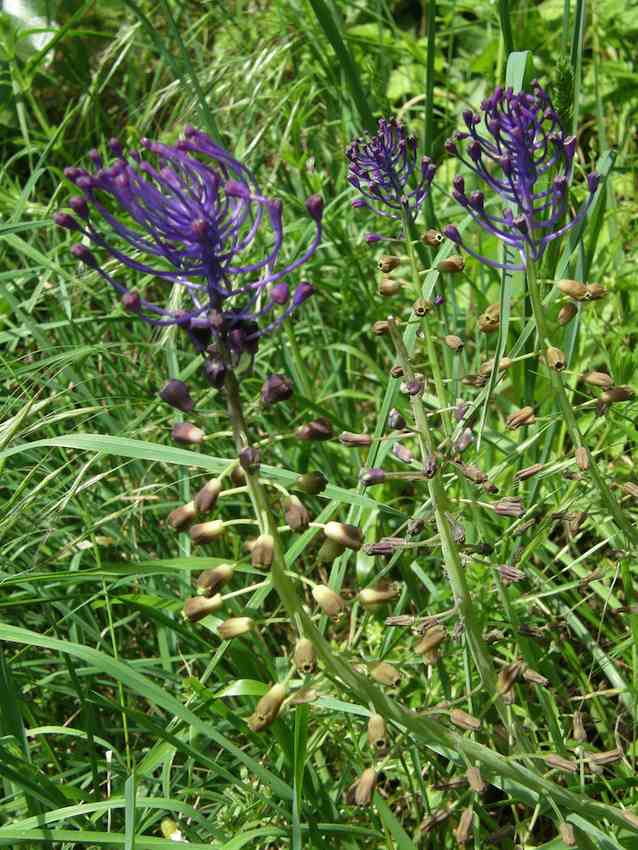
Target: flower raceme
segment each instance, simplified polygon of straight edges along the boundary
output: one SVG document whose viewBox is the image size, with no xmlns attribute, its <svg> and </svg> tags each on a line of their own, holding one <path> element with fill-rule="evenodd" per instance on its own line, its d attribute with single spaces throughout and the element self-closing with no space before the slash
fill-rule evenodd
<svg viewBox="0 0 638 850">
<path fill-rule="evenodd" d="M 388 120 L 381 118 L 378 123 L 378 133 L 374 136 L 355 139 L 346 150 L 349 167 L 348 182 L 365 197 L 353 200 L 352 206 L 356 208 L 367 208 L 380 216 L 392 219 L 400 219 L 406 212 L 413 221 L 429 193 L 430 185 L 436 168 L 428 157 L 424 157 L 418 162 L 416 138 L 407 136 L 404 127 L 394 119 Z"/>
<path fill-rule="evenodd" d="M 569 190 L 576 144 L 576 136 L 566 136 L 548 96 L 538 82 L 533 81 L 530 92 L 514 93 L 512 89 L 499 88 L 481 104 L 482 115 L 468 110 L 463 115 L 467 131 L 458 131 L 444 144 L 447 152 L 461 160 L 491 191 L 506 202 L 501 215 L 487 210 L 484 192 L 476 191 L 466 194 L 464 178 L 459 175 L 454 180 L 453 197 L 484 230 L 504 243 L 520 255 L 520 262 L 511 259 L 502 263 L 483 257 L 465 245 L 457 228 L 451 224 L 442 229 L 446 236 L 482 262 L 494 267 L 520 271 L 526 268 L 528 260 L 539 262 L 549 242 L 563 236 L 582 219 L 592 201 L 601 178 L 593 171 L 587 178 L 589 194 L 573 217 L 567 220 Z M 466 154 L 461 152 L 459 143 L 463 143 Z"/>
<path fill-rule="evenodd" d="M 68 200 L 72 213 L 60 212 L 54 216 L 57 225 L 79 232 L 89 242 L 133 271 L 151 277 L 145 294 L 118 281 L 83 242 L 72 247 L 72 253 L 106 280 L 120 295 L 123 306 L 154 326 L 176 325 L 185 328 L 199 353 L 209 351 L 206 371 L 211 384 L 224 377 L 217 350 L 229 351 L 237 359 L 242 352 L 255 352 L 261 336 L 275 329 L 315 291 L 311 284 L 301 281 L 291 294 L 285 278 L 304 264 L 314 253 L 320 241 L 323 201 L 316 195 L 307 199 L 305 208 L 315 224 L 315 235 L 303 254 L 283 267 L 277 267 L 284 239 L 282 202 L 262 195 L 251 172 L 203 132 L 188 126 L 182 138 L 173 146 L 144 138 L 141 151 L 125 152 L 116 138 L 108 143 L 116 161 L 105 166 L 97 150 L 90 153 L 94 172 L 70 167 L 64 173 L 82 193 Z M 179 289 L 163 295 L 161 283 Z M 269 247 L 263 248 L 265 230 Z"/>
</svg>

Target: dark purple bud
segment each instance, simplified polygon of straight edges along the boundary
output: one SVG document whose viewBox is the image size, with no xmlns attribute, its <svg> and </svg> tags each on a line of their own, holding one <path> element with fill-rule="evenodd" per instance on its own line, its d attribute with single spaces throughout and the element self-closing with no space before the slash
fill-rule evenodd
<svg viewBox="0 0 638 850">
<path fill-rule="evenodd" d="M 75 218 L 68 213 L 64 212 L 56 212 L 53 216 L 54 223 L 61 228 L 73 231 L 79 229 L 79 225 Z"/>
<path fill-rule="evenodd" d="M 501 168 L 506 176 L 510 176 L 512 174 L 513 166 L 512 160 L 509 155 L 505 155 L 500 157 L 499 161 Z"/>
<path fill-rule="evenodd" d="M 279 374 L 273 374 L 268 376 L 261 388 L 261 401 L 264 406 L 270 406 L 276 403 L 290 399 L 293 394 L 293 383 L 287 376 Z"/>
<path fill-rule="evenodd" d="M 527 219 L 523 216 L 518 216 L 513 219 L 513 223 L 516 228 L 523 234 L 527 234 L 529 229 Z"/>
<path fill-rule="evenodd" d="M 193 424 L 188 422 L 175 423 L 171 432 L 171 436 L 175 442 L 186 444 L 201 444 L 204 438 L 204 432 Z"/>
<path fill-rule="evenodd" d="M 399 411 L 395 407 L 389 411 L 387 422 L 390 429 L 395 430 L 400 430 L 406 428 L 406 423 L 404 418 Z"/>
<path fill-rule="evenodd" d="M 209 234 L 209 226 L 205 219 L 195 219 L 191 224 L 191 232 L 194 238 L 198 241 L 202 241 L 206 240 Z"/>
<path fill-rule="evenodd" d="M 468 200 L 466 196 L 460 192 L 454 189 L 452 192 L 452 195 L 455 201 L 464 207 L 468 207 Z"/>
<path fill-rule="evenodd" d="M 405 388 L 406 393 L 411 396 L 416 396 L 420 395 L 423 391 L 424 385 L 423 381 L 415 379 L 406 383 Z"/>
<path fill-rule="evenodd" d="M 99 169 L 102 165 L 102 159 L 97 149 L 94 148 L 89 151 L 88 156 Z"/>
<path fill-rule="evenodd" d="M 111 137 L 108 142 L 108 146 L 111 151 L 114 155 L 119 157 L 123 157 L 124 153 L 120 140 L 115 137 Z"/>
<path fill-rule="evenodd" d="M 458 149 L 456 143 L 451 137 L 450 139 L 446 140 L 444 144 L 444 147 L 447 153 L 452 156 L 458 156 Z"/>
<path fill-rule="evenodd" d="M 423 469 L 426 476 L 429 479 L 433 478 L 436 473 L 437 467 L 437 460 L 436 455 L 430 453 L 424 460 L 423 465 Z"/>
<path fill-rule="evenodd" d="M 560 195 L 564 194 L 567 190 L 568 186 L 568 178 L 564 175 L 559 175 L 554 179 L 553 183 L 553 187 L 556 194 Z"/>
<path fill-rule="evenodd" d="M 98 269 L 98 264 L 92 252 L 82 244 L 76 244 L 71 247 L 70 251 L 73 256 L 91 268 Z"/>
<path fill-rule="evenodd" d="M 461 244 L 461 237 L 457 227 L 453 225 L 445 225 L 442 231 L 446 237 L 456 244 Z"/>
<path fill-rule="evenodd" d="M 467 127 L 471 130 L 474 125 L 474 113 L 470 110 L 465 110 L 462 114 L 464 120 Z"/>
<path fill-rule="evenodd" d="M 124 309 L 128 311 L 128 312 L 137 313 L 141 310 L 141 299 L 139 293 L 134 290 L 122 294 L 121 299 L 121 303 Z"/>
<path fill-rule="evenodd" d="M 296 289 L 293 295 L 293 306 L 298 307 L 306 300 L 313 295 L 316 290 L 308 281 L 302 281 Z"/>
<path fill-rule="evenodd" d="M 368 244 L 373 244 L 383 240 L 384 237 L 376 233 L 367 233 L 364 238 Z"/>
<path fill-rule="evenodd" d="M 433 304 L 436 306 L 440 306 L 444 304 L 445 302 L 445 298 L 442 294 L 438 294 L 434 296 L 433 300 Z"/>
<path fill-rule="evenodd" d="M 69 199 L 69 205 L 74 212 L 81 218 L 85 220 L 88 218 L 88 205 L 85 198 L 82 196 L 74 196 Z"/>
<path fill-rule="evenodd" d="M 362 199 L 354 199 L 351 203 L 352 208 L 356 209 L 363 208 L 367 207 L 367 202 Z M 359 187 L 354 187 L 357 188 Z"/>
<path fill-rule="evenodd" d="M 322 217 L 324 204 L 323 199 L 317 194 L 316 194 L 309 197 L 306 201 L 305 205 L 309 214 L 316 222 L 320 222 Z"/>
<path fill-rule="evenodd" d="M 204 376 L 209 384 L 216 389 L 221 389 L 224 384 L 226 372 L 226 368 L 223 362 L 216 358 L 215 358 L 205 360 L 203 367 Z"/>
<path fill-rule="evenodd" d="M 296 436 L 303 441 L 323 441 L 332 439 L 333 435 L 333 430 L 331 422 L 326 417 L 320 417 L 299 427 L 296 431 Z"/>
<path fill-rule="evenodd" d="M 237 180 L 228 180 L 224 186 L 224 190 L 227 196 L 240 198 L 244 200 L 250 200 L 251 194 L 249 187 Z"/>
<path fill-rule="evenodd" d="M 367 470 L 363 470 L 360 476 L 360 482 L 365 487 L 371 486 L 382 483 L 385 478 L 385 473 L 383 469 L 379 468 L 372 468 Z"/>
<path fill-rule="evenodd" d="M 239 456 L 239 464 L 247 473 L 255 473 L 258 471 L 260 463 L 260 451 L 256 448 L 251 446 L 247 446 L 240 451 Z"/>
<path fill-rule="evenodd" d="M 470 143 L 468 147 L 468 153 L 471 159 L 476 162 L 481 159 L 481 144 L 475 140 Z"/>
<path fill-rule="evenodd" d="M 479 191 L 476 191 L 471 193 L 469 197 L 469 202 L 471 207 L 476 210 L 480 212 L 484 211 L 484 197 L 483 193 Z"/>
<path fill-rule="evenodd" d="M 270 291 L 271 300 L 276 304 L 283 305 L 287 303 L 289 299 L 289 286 L 285 283 L 280 283 L 273 286 Z"/>
<path fill-rule="evenodd" d="M 194 408 L 194 403 L 189 393 L 188 387 L 182 381 L 175 379 L 170 379 L 159 392 L 159 397 L 165 402 L 175 408 L 185 413 L 189 412 Z"/>
<path fill-rule="evenodd" d="M 589 190 L 592 194 L 596 191 L 600 183 L 601 179 L 600 175 L 596 172 L 592 172 L 587 178 Z"/>
<path fill-rule="evenodd" d="M 577 140 L 575 136 L 571 136 L 564 139 L 563 143 L 563 147 L 566 157 L 570 160 L 572 159 L 575 153 L 576 146 Z"/>
</svg>

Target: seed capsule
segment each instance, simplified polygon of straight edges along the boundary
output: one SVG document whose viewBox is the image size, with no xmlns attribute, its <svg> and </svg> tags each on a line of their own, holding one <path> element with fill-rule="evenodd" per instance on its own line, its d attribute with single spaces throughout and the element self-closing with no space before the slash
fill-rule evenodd
<svg viewBox="0 0 638 850">
<path fill-rule="evenodd" d="M 555 371 L 558 372 L 562 371 L 566 365 L 566 358 L 564 353 L 559 349 L 555 347 L 548 347 L 545 354 L 548 366 Z"/>
<path fill-rule="evenodd" d="M 443 338 L 445 343 L 453 352 L 459 352 L 463 350 L 464 344 L 463 340 L 459 337 L 455 335 L 447 335 Z"/>
<path fill-rule="evenodd" d="M 192 526 L 189 533 L 192 541 L 194 545 L 199 545 L 209 543 L 216 539 L 224 533 L 225 527 L 224 522 L 220 520 L 196 524 Z"/>
<path fill-rule="evenodd" d="M 574 773 L 578 770 L 578 765 L 576 761 L 570 760 L 562 757 L 556 754 L 551 754 L 545 757 L 545 761 L 550 767 L 562 770 L 562 771 Z"/>
<path fill-rule="evenodd" d="M 303 638 L 296 642 L 293 659 L 295 666 L 298 672 L 307 675 L 311 674 L 314 670 L 316 665 L 316 655 L 314 646 L 309 639 Z"/>
<path fill-rule="evenodd" d="M 258 472 L 260 464 L 260 451 L 252 446 L 248 446 L 239 451 L 239 464 L 244 471 L 254 475 Z"/>
<path fill-rule="evenodd" d="M 489 376 L 491 373 L 495 362 L 495 358 L 492 358 L 480 365 L 479 374 L 483 376 Z M 513 362 L 511 358 L 507 357 L 503 357 L 499 359 L 498 370 L 504 370 L 509 369 Z"/>
<path fill-rule="evenodd" d="M 438 247 L 444 242 L 445 238 L 443 234 L 438 230 L 431 228 L 424 233 L 422 237 L 422 241 L 426 244 L 431 247 Z"/>
<path fill-rule="evenodd" d="M 373 334 L 380 336 L 385 334 L 389 332 L 389 322 L 386 320 L 380 320 L 373 323 L 372 328 Z"/>
<path fill-rule="evenodd" d="M 388 601 L 396 598 L 399 594 L 399 589 L 396 587 L 390 587 L 382 589 L 377 589 L 368 587 L 360 591 L 358 598 L 361 604 L 366 608 L 374 608 Z"/>
<path fill-rule="evenodd" d="M 587 758 L 591 765 L 602 766 L 609 764 L 615 763 L 623 758 L 623 752 L 619 747 L 612 750 L 588 754 Z"/>
<path fill-rule="evenodd" d="M 212 568 L 201 573 L 197 581 L 197 587 L 201 594 L 205 596 L 211 596 L 217 588 L 220 588 L 229 582 L 234 573 L 234 567 L 229 564 L 221 564 L 216 567 Z"/>
<path fill-rule="evenodd" d="M 462 464 L 457 468 L 459 468 L 464 477 L 477 484 L 481 484 L 487 480 L 487 476 L 481 469 L 474 465 L 470 464 Z"/>
<path fill-rule="evenodd" d="M 564 821 L 559 825 L 559 830 L 560 836 L 562 840 L 567 847 L 576 847 L 576 839 L 574 831 L 572 825 Z"/>
<path fill-rule="evenodd" d="M 176 530 L 179 531 L 185 530 L 193 521 L 196 518 L 197 512 L 194 502 L 190 501 L 174 510 L 169 514 L 167 520 L 169 525 Z"/>
<path fill-rule="evenodd" d="M 305 473 L 299 476 L 295 483 L 295 488 L 309 495 L 317 495 L 324 491 L 328 483 L 326 477 L 320 471 L 314 471 Z"/>
<path fill-rule="evenodd" d="M 339 442 L 350 447 L 367 447 L 371 445 L 372 441 L 372 437 L 367 434 L 360 434 L 344 431 L 339 436 Z"/>
<path fill-rule="evenodd" d="M 378 288 L 378 293 L 385 297 L 390 297 L 398 294 L 401 290 L 403 285 L 401 281 L 387 277 L 383 277 L 379 283 Z"/>
<path fill-rule="evenodd" d="M 526 577 L 522 571 L 510 565 L 501 565 L 497 568 L 502 581 L 505 586 L 525 579 Z"/>
<path fill-rule="evenodd" d="M 451 273 L 458 273 L 462 272 L 465 266 L 465 260 L 463 256 L 459 255 L 453 255 L 441 261 L 437 264 L 437 268 L 440 272 Z"/>
<path fill-rule="evenodd" d="M 268 534 L 261 534 L 255 541 L 251 551 L 251 565 L 260 568 L 270 568 L 272 564 L 274 551 L 274 541 L 272 535 Z"/>
<path fill-rule="evenodd" d="M 595 283 L 589 285 L 586 287 L 587 291 L 586 290 L 585 300 L 591 301 L 603 299 L 608 294 L 608 290 L 599 284 Z"/>
<path fill-rule="evenodd" d="M 295 432 L 298 439 L 305 441 L 323 441 L 332 439 L 333 435 L 333 430 L 331 422 L 325 417 L 320 417 L 299 427 Z"/>
<path fill-rule="evenodd" d="M 317 554 L 317 559 L 319 563 L 326 564 L 330 564 L 345 551 L 345 546 L 342 545 L 330 539 L 325 539 L 322 544 Z"/>
<path fill-rule="evenodd" d="M 202 596 L 191 597 L 186 600 L 183 610 L 183 617 L 193 623 L 200 621 L 210 614 L 220 609 L 223 605 L 223 601 L 220 593 L 209 598 Z"/>
<path fill-rule="evenodd" d="M 497 515 L 515 517 L 521 517 L 525 512 L 525 510 L 521 500 L 514 497 L 506 497 L 501 500 L 493 504 L 492 507 Z"/>
<path fill-rule="evenodd" d="M 481 795 L 486 789 L 486 784 L 482 777 L 479 767 L 469 767 L 466 772 L 466 777 L 471 790 Z"/>
<path fill-rule="evenodd" d="M 588 384 L 593 386 L 600 387 L 606 390 L 613 387 L 614 382 L 611 376 L 606 373 L 596 371 L 592 371 L 582 375 L 582 379 Z"/>
<path fill-rule="evenodd" d="M 587 293 L 587 286 L 583 283 L 578 281 L 565 279 L 566 280 L 560 280 L 557 285 L 559 290 L 564 294 L 578 301 L 585 300 Z"/>
<path fill-rule="evenodd" d="M 575 451 L 575 458 L 577 466 L 580 470 L 585 471 L 589 468 L 589 456 L 586 448 L 582 446 L 578 446 Z"/>
<path fill-rule="evenodd" d="M 372 714 L 369 719 L 367 729 L 367 737 L 368 743 L 372 750 L 379 755 L 384 755 L 388 749 L 387 733 L 386 726 L 384 719 L 380 714 Z"/>
<path fill-rule="evenodd" d="M 316 585 L 312 591 L 312 595 L 315 600 L 323 612 L 328 616 L 335 619 L 345 609 L 346 604 L 342 597 L 330 588 L 325 585 Z"/>
<path fill-rule="evenodd" d="M 414 647 L 414 652 L 418 655 L 422 655 L 430 652 L 438 648 L 447 638 L 447 631 L 444 625 L 434 625 L 425 632 L 422 638 L 418 641 Z"/>
<path fill-rule="evenodd" d="M 237 617 L 235 618 L 229 618 L 219 625 L 217 629 L 218 635 L 224 640 L 229 640 L 247 634 L 255 628 L 255 621 L 249 617 Z"/>
<path fill-rule="evenodd" d="M 310 519 L 310 514 L 303 504 L 296 496 L 292 495 L 286 500 L 285 511 L 285 518 L 288 525 L 292 531 L 299 532 L 303 532 L 309 527 Z"/>
<path fill-rule="evenodd" d="M 367 768 L 360 776 L 354 788 L 354 801 L 357 806 L 366 806 L 370 804 L 377 782 L 377 772 L 372 768 Z"/>
<path fill-rule="evenodd" d="M 584 725 L 582 712 L 575 711 L 572 720 L 572 736 L 577 742 L 582 743 L 587 740 L 587 736 Z"/>
<path fill-rule="evenodd" d="M 204 432 L 193 424 L 188 422 L 181 422 L 174 425 L 171 432 L 172 439 L 176 442 L 186 444 L 201 444 L 204 438 Z"/>
<path fill-rule="evenodd" d="M 327 538 L 357 552 L 361 547 L 363 542 L 363 536 L 361 531 L 358 527 L 343 523 L 332 521 L 324 525 L 324 533 Z"/>
<path fill-rule="evenodd" d="M 516 661 L 501 670 L 497 679 L 497 687 L 499 695 L 503 697 L 504 701 L 509 703 L 513 702 L 513 697 L 512 690 L 520 672 L 523 666 L 521 662 Z"/>
<path fill-rule="evenodd" d="M 632 399 L 634 396 L 634 389 L 628 386 L 616 386 L 604 391 L 601 396 L 601 401 L 605 404 L 609 404 L 626 401 Z"/>
<path fill-rule="evenodd" d="M 362 470 L 360 476 L 360 482 L 365 487 L 373 486 L 384 482 L 385 478 L 385 473 L 383 469 L 379 468 L 370 468 L 372 469 Z"/>
<path fill-rule="evenodd" d="M 490 333 L 498 330 L 500 323 L 500 304 L 491 304 L 479 317 L 478 326 L 480 331 L 486 333 Z"/>
<path fill-rule="evenodd" d="M 283 685 L 276 684 L 259 700 L 254 712 L 247 722 L 252 731 L 257 732 L 261 731 L 271 725 L 278 715 L 286 695 L 286 691 Z"/>
<path fill-rule="evenodd" d="M 190 412 L 193 408 L 194 404 L 189 392 L 188 387 L 181 381 L 172 379 L 167 382 L 159 393 L 159 397 L 166 403 L 175 408 L 185 413 Z"/>
<path fill-rule="evenodd" d="M 574 303 L 569 302 L 561 307 L 558 314 L 558 321 L 561 326 L 565 326 L 567 324 L 575 317 L 578 312 L 578 309 Z"/>
<path fill-rule="evenodd" d="M 469 731 L 477 731 L 481 728 L 481 723 L 480 719 L 460 709 L 452 709 L 450 712 L 450 719 L 453 724 Z"/>
<path fill-rule="evenodd" d="M 531 466 L 518 471 L 514 476 L 514 481 L 521 481 L 526 480 L 540 472 L 545 468 L 544 464 L 537 463 Z"/>
<path fill-rule="evenodd" d="M 473 810 L 472 806 L 468 806 L 463 812 L 460 819 L 457 827 L 455 831 L 455 837 L 458 844 L 463 848 L 469 839 L 471 833 L 473 820 Z"/>
<path fill-rule="evenodd" d="M 392 430 L 403 430 L 406 426 L 406 422 L 404 418 L 401 414 L 396 408 L 392 408 L 389 413 L 387 421 L 388 427 Z"/>
<path fill-rule="evenodd" d="M 401 265 L 401 259 L 396 256 L 386 255 L 382 255 L 379 259 L 378 263 L 378 267 L 382 272 L 387 274 L 395 269 Z"/>
<path fill-rule="evenodd" d="M 220 478 L 210 480 L 203 485 L 194 498 L 194 504 L 198 512 L 203 513 L 209 512 L 215 505 L 219 496 L 222 491 L 222 482 Z"/>
<path fill-rule="evenodd" d="M 401 683 L 401 673 L 397 668 L 387 662 L 381 661 L 369 667 L 372 678 L 379 683 L 389 687 L 398 687 Z"/>
<path fill-rule="evenodd" d="M 431 312 L 432 308 L 432 303 L 428 300 L 423 298 L 419 298 L 413 305 L 413 311 L 416 316 L 420 318 L 424 317 Z"/>
<path fill-rule="evenodd" d="M 530 406 L 526 406 L 509 415 L 506 420 L 506 425 L 509 430 L 515 430 L 520 427 L 529 425 L 535 422 L 534 408 Z"/>
<path fill-rule="evenodd" d="M 293 383 L 287 376 L 280 374 L 271 374 L 266 379 L 261 389 L 260 396 L 261 402 L 264 407 L 268 407 L 291 398 L 293 394 Z"/>
</svg>

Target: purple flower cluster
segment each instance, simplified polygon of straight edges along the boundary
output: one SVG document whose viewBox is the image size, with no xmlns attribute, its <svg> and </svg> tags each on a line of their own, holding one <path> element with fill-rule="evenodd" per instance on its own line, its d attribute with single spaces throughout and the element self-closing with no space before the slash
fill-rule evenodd
<svg viewBox="0 0 638 850">
<path fill-rule="evenodd" d="M 458 175 L 454 180 L 453 197 L 485 231 L 499 239 L 520 255 L 520 262 L 512 261 L 501 263 L 481 256 L 464 244 L 457 228 L 450 224 L 442 230 L 446 236 L 482 262 L 496 268 L 525 270 L 528 260 L 539 262 L 549 242 L 561 237 L 578 223 L 586 213 L 601 179 L 595 171 L 588 176 L 588 196 L 574 216 L 567 221 L 568 193 L 576 144 L 575 136 L 566 136 L 549 98 L 538 82 L 533 81 L 530 92 L 515 93 L 510 89 L 499 88 L 481 104 L 482 115 L 468 110 L 463 115 L 467 131 L 455 133 L 445 144 L 447 152 L 461 160 L 491 191 L 506 203 L 500 215 L 487 211 L 485 194 L 479 190 L 466 194 L 464 177 Z M 462 154 L 458 143 L 462 143 L 467 155 Z"/>
<path fill-rule="evenodd" d="M 276 328 L 315 291 L 311 284 L 301 281 L 292 293 L 284 279 L 312 256 L 320 242 L 323 202 L 318 195 L 306 200 L 306 210 L 315 223 L 315 236 L 303 254 L 283 267 L 277 266 L 284 239 L 281 201 L 263 196 L 251 172 L 203 132 L 187 126 L 184 137 L 172 146 L 144 138 L 141 151 L 125 152 L 116 138 L 108 143 L 116 161 L 106 166 L 97 151 L 90 152 L 95 171 L 69 167 L 64 173 L 82 193 L 68 200 L 72 211 L 55 214 L 56 224 L 82 234 L 86 241 L 135 272 L 150 277 L 144 291 L 130 290 L 99 262 L 86 243 L 74 244 L 72 254 L 100 274 L 120 295 L 123 306 L 154 326 L 178 325 L 188 332 L 198 351 L 207 353 L 206 373 L 211 383 L 220 383 L 229 353 L 236 361 L 242 352 L 255 352 L 260 337 Z"/>
<path fill-rule="evenodd" d="M 428 156 L 423 158 L 418 163 L 416 138 L 407 136 L 404 127 L 394 119 L 387 121 L 383 118 L 378 121 L 378 133 L 373 137 L 367 136 L 353 141 L 345 151 L 349 162 L 348 182 L 365 197 L 353 200 L 352 206 L 356 208 L 368 208 L 379 216 L 399 220 L 406 211 L 413 221 L 428 195 L 435 168 Z"/>
</svg>

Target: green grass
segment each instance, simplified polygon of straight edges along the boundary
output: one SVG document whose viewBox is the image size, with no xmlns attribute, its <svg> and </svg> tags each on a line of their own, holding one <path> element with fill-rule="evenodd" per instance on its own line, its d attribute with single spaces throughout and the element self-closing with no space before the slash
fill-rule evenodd
<svg viewBox="0 0 638 850">
<path fill-rule="evenodd" d="M 635 607 L 636 506 L 636 401 L 624 402 L 598 416 L 582 372 L 607 370 L 617 384 L 636 385 L 636 148 L 638 11 L 618 0 L 401 3 L 306 0 L 210 3 L 137 0 L 95 4 L 72 1 L 37 8 L 51 23 L 53 41 L 38 52 L 29 41 L 28 25 L 1 14 L 0 325 L 0 488 L 0 847 L 169 848 L 160 824 L 171 817 L 192 846 L 232 850 L 453 847 L 460 814 L 474 806 L 473 846 L 563 848 L 557 829 L 566 819 L 586 850 L 637 847 L 638 828 L 621 813 L 637 811 L 638 611 Z M 266 574 L 252 566 L 243 542 L 257 533 L 250 501 L 242 490 L 220 498 L 218 515 L 231 523 L 222 541 L 198 549 L 166 524 L 166 515 L 236 459 L 223 396 L 204 384 L 185 338 L 171 331 L 158 334 L 123 312 L 105 283 L 69 257 L 70 238 L 51 221 L 72 191 L 62 172 L 114 134 L 133 147 L 146 135 L 173 143 L 187 122 L 208 131 L 254 169 L 264 192 L 284 200 L 287 258 L 293 258 L 312 235 L 302 202 L 315 191 L 326 199 L 324 241 L 302 272 L 319 290 L 287 329 L 265 340 L 240 388 L 252 436 L 263 445 L 261 473 L 282 526 L 281 488 L 291 489 L 299 473 L 321 468 L 330 484 L 320 496 L 302 497 L 317 524 L 283 538 L 285 564 Z M 467 598 L 465 630 L 455 611 L 426 481 L 390 481 L 367 490 L 358 482 L 361 468 L 408 469 L 394 460 L 385 420 L 392 406 L 413 413 L 389 370 L 398 360 L 390 337 L 372 334 L 374 322 L 395 315 L 415 368 L 429 374 L 427 346 L 412 312 L 415 287 L 387 300 L 377 294 L 377 248 L 361 238 L 380 223 L 351 205 L 344 148 L 382 115 L 399 114 L 440 167 L 418 228 L 454 221 L 476 246 L 479 236 L 448 195 L 457 166 L 442 149 L 467 106 L 475 107 L 499 83 L 523 84 L 535 76 L 548 87 L 579 139 L 572 201 L 583 199 L 583 178 L 596 164 L 606 180 L 582 227 L 550 251 L 540 276 L 553 339 L 570 358 L 562 379 L 599 476 L 576 471 L 572 443 L 542 360 L 530 356 L 477 390 L 461 380 L 498 352 L 514 357 L 536 350 L 535 329 L 521 273 L 503 276 L 469 259 L 461 276 L 443 275 L 423 249 L 421 296 L 445 293 L 446 305 L 428 317 L 449 407 L 461 397 L 474 412 L 475 441 L 461 457 L 485 471 L 500 493 L 489 496 L 446 464 L 440 477 L 449 513 L 464 532 L 460 553 Z M 285 680 L 299 629 L 315 643 L 319 670 L 305 683 L 294 673 L 289 688 L 313 687 L 315 701 L 286 705 L 272 727 L 254 734 L 245 722 L 272 682 Z M 318 563 L 322 524 L 335 519 L 361 526 L 366 542 L 403 535 L 412 516 L 426 518 L 421 547 L 401 549 L 388 559 L 347 551 L 329 565 Z M 200 570 L 226 560 L 238 565 L 222 612 L 193 625 L 180 612 Z M 207 440 L 196 450 L 177 448 L 169 436 L 177 415 L 156 396 L 169 375 L 188 381 Z M 451 632 L 436 664 L 427 667 L 415 653 L 412 627 L 385 625 L 389 616 L 441 616 Z M 563 331 L 555 322 L 559 293 L 547 282 L 564 277 L 602 283 L 608 298 L 587 305 Z M 335 429 L 375 434 L 371 449 L 299 442 L 293 428 L 321 414 Z M 506 705 L 489 679 L 518 658 L 548 679 L 547 687 L 518 680 Z M 265 412 L 258 403 L 260 385 L 270 372 L 286 372 L 296 385 L 292 400 Z M 328 583 L 348 600 L 348 614 L 336 625 L 318 612 L 309 591 L 314 582 Z M 386 577 L 400 585 L 399 597 L 380 611 L 365 611 L 356 593 Z M 385 716 L 391 745 L 378 759 L 366 744 L 366 720 L 373 709 Z M 372 764 L 381 772 L 369 806 L 352 806 L 347 789 Z M 250 615 L 258 622 L 256 633 L 222 642 L 215 631 L 221 618 Z M 527 513 L 520 520 L 497 516 L 484 505 L 504 496 L 521 496 Z M 366 672 L 380 658 L 403 673 L 399 689 L 382 688 Z M 524 403 L 535 404 L 537 422 L 526 430 L 508 431 L 504 419 Z M 499 334 L 481 334 L 477 316 L 499 301 L 503 316 Z M 489 788 L 481 796 L 460 781 L 470 765 L 479 765 Z M 452 707 L 481 718 L 479 731 L 465 731 L 449 721 Z M 592 772 L 586 757 L 619 748 L 620 758 Z M 439 342 L 446 333 L 462 336 L 466 348 L 456 355 Z M 523 580 L 506 585 L 497 567 L 507 564 L 523 571 Z M 514 473 L 539 462 L 539 475 L 517 485 Z M 549 754 L 575 761 L 574 773 L 547 764 Z M 574 739 L 574 714 L 583 712 L 587 741 Z M 424 395 L 425 413 L 440 405 L 431 382 Z M 481 250 L 497 257 L 498 246 L 482 237 Z M 429 832 L 428 817 L 444 811 L 441 823 Z M 456 252 L 445 243 L 435 261 Z"/>
</svg>

